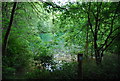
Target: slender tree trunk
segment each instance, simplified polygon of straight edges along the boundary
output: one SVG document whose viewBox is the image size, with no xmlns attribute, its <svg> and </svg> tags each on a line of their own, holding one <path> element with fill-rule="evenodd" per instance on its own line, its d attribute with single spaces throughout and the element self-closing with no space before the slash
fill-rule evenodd
<svg viewBox="0 0 120 81">
<path fill-rule="evenodd" d="M 95 55 L 97 65 L 98 63 L 98 56 L 97 45 L 97 41 L 96 43 L 97 39 L 95 35 L 94 40 L 94 45 Z"/>
<path fill-rule="evenodd" d="M 91 58 L 93 58 L 93 54 L 94 46 L 94 42 L 92 40 L 91 52 Z"/>
<path fill-rule="evenodd" d="M 8 39 L 10 34 L 10 32 L 12 25 L 14 16 L 15 10 L 17 3 L 18 2 L 14 2 L 14 3 L 11 14 L 10 21 L 10 22 L 7 29 L 4 39 L 2 47 L 3 56 L 4 56 L 6 51 Z"/>
<path fill-rule="evenodd" d="M 100 49 L 99 51 L 97 43 L 98 37 L 98 32 L 100 24 L 99 17 L 100 11 L 99 7 L 100 8 L 99 6 L 102 4 L 99 5 L 98 1 L 97 3 L 97 11 L 95 19 L 95 28 L 94 41 L 94 46 L 95 52 L 96 62 L 98 65 L 101 64 L 101 60 Z"/>
<path fill-rule="evenodd" d="M 87 26 L 86 36 L 86 40 L 85 51 L 85 55 L 87 59 L 88 56 L 88 30 L 89 30 Z"/>
</svg>

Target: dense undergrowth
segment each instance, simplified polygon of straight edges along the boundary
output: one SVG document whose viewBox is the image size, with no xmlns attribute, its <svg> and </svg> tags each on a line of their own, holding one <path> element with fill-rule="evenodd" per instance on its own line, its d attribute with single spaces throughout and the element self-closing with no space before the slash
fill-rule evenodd
<svg viewBox="0 0 120 81">
<path fill-rule="evenodd" d="M 103 60 L 102 64 L 100 65 L 96 65 L 95 60 L 93 59 L 86 59 L 88 60 L 84 59 L 83 62 L 82 70 L 83 72 L 83 79 L 119 79 L 120 73 L 120 69 L 119 71 L 120 66 L 118 62 L 120 62 L 119 58 L 115 55 L 106 55 Z M 79 78 L 77 76 L 78 72 L 77 74 L 78 70 L 77 72 L 78 68 L 77 70 L 78 63 L 77 62 L 73 62 L 67 63 L 63 62 L 62 64 L 63 64 L 61 67 L 61 69 L 54 68 L 54 70 L 52 71 L 44 69 L 37 69 L 37 68 L 31 71 L 26 72 L 25 71 L 23 75 L 21 74 L 22 77 L 17 76 L 12 73 L 16 70 L 14 68 L 10 67 L 6 69 L 6 73 L 4 73 L 6 77 L 7 74 L 6 80 L 7 79 L 21 79 L 19 78 L 26 79 L 48 79 L 46 80 L 50 79 L 48 80 L 55 79 L 75 79 Z"/>
</svg>

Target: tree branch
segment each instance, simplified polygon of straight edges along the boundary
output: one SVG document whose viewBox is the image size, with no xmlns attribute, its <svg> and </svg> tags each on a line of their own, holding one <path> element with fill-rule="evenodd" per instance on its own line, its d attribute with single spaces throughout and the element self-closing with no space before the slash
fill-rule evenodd
<svg viewBox="0 0 120 81">
<path fill-rule="evenodd" d="M 49 2 L 44 2 L 44 3 L 53 7 L 54 8 L 65 9 L 63 10 L 69 11 L 67 9 L 59 6 L 55 4 L 54 5 Z"/>
<path fill-rule="evenodd" d="M 38 18 L 41 19 L 41 17 L 39 16 L 40 15 L 40 13 L 43 13 L 38 10 L 37 7 L 34 4 L 30 3 L 31 6 L 37 14 L 37 16 Z M 39 11 L 40 13 L 38 13 Z M 43 14 L 44 14 L 44 13 Z M 46 14 L 45 15 L 46 15 Z"/>
<path fill-rule="evenodd" d="M 108 40 L 115 31 L 120 28 L 120 27 L 117 27 L 117 28 L 113 30 L 113 24 L 116 16 L 117 10 L 119 6 L 120 3 L 118 3 L 118 5 L 114 13 L 114 15 L 111 22 L 110 32 L 105 41 L 103 45 L 102 43 L 102 46 L 98 49 L 100 50 L 107 44 Z"/>
<path fill-rule="evenodd" d="M 87 15 L 88 13 L 88 22 L 93 35 L 94 37 L 94 32 L 92 28 L 92 25 L 90 19 L 90 15 L 88 11 Z M 88 10 L 90 10 L 90 3 L 89 6 Z"/>
<path fill-rule="evenodd" d="M 113 37 L 111 41 L 107 44 L 106 45 L 103 51 L 105 51 L 112 43 L 120 34 L 119 32 L 117 35 Z"/>
</svg>

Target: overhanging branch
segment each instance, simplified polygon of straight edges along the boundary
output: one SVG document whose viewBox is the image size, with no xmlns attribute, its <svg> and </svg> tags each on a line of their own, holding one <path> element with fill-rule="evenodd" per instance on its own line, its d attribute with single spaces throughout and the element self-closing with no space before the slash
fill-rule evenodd
<svg viewBox="0 0 120 81">
<path fill-rule="evenodd" d="M 102 46 L 98 49 L 100 50 L 107 44 L 108 40 L 111 36 L 116 30 L 120 29 L 120 27 L 118 27 L 112 31 L 111 30 L 105 41 L 103 45 L 102 43 Z"/>
<path fill-rule="evenodd" d="M 106 45 L 103 51 L 107 49 L 113 42 L 120 34 L 119 32 L 117 35 L 113 37 L 111 41 L 107 44 Z"/>
</svg>

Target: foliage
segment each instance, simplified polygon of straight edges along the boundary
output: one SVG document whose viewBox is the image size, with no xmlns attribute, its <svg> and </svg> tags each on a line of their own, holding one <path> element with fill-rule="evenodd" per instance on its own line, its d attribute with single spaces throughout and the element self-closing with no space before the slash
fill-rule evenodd
<svg viewBox="0 0 120 81">
<path fill-rule="evenodd" d="M 2 75 L 4 79 L 11 79 L 15 78 L 14 74 L 16 70 L 15 68 L 11 67 L 9 67 L 3 66 L 3 75 Z"/>
<path fill-rule="evenodd" d="M 37 70 L 35 70 L 32 72 L 31 72 L 26 73 L 25 77 L 26 75 L 26 79 L 47 79 L 47 80 L 51 78 L 51 75 L 49 71 L 45 70 L 35 69 Z"/>
<path fill-rule="evenodd" d="M 110 55 L 105 55 L 104 59 L 103 57 L 102 65 L 98 66 L 97 66 L 93 60 L 87 60 L 86 63 L 83 64 L 83 78 L 86 79 L 94 79 L 92 78 L 97 79 L 119 79 L 119 72 L 118 68 L 120 67 L 119 62 L 118 64 L 119 60 L 118 57 L 115 55 L 114 55 L 108 54 Z"/>
<path fill-rule="evenodd" d="M 119 40 L 120 28 L 120 19 L 119 2 L 114 3 L 112 2 L 107 3 L 101 2 L 70 2 L 65 5 L 60 5 L 59 3 L 49 2 L 17 2 L 17 4 L 10 31 L 7 43 L 6 55 L 3 55 L 3 67 L 2 65 L 3 71 L 3 79 L 21 78 L 18 76 L 25 76 L 22 78 L 29 79 L 76 79 L 78 74 L 77 71 L 77 67 L 78 63 L 73 61 L 69 56 L 73 57 L 79 53 L 84 53 L 83 66 L 83 79 L 119 79 L 119 70 L 118 72 L 120 66 L 119 61 L 119 52 L 120 44 Z M 3 9 L 2 10 L 2 27 L 3 29 L 2 34 L 3 42 L 6 33 L 9 28 L 10 20 L 12 13 L 13 6 L 14 2 L 3 2 L 2 5 Z M 65 56 L 63 57 L 71 61 L 69 62 L 61 62 L 61 64 L 59 60 L 57 64 L 56 54 L 58 58 L 63 55 Z M 100 58 L 100 64 L 97 66 L 95 62 L 99 61 Z M 95 57 L 95 59 L 89 59 Z M 36 61 L 39 66 L 35 63 Z M 48 70 L 48 65 L 50 67 Z"/>
</svg>

